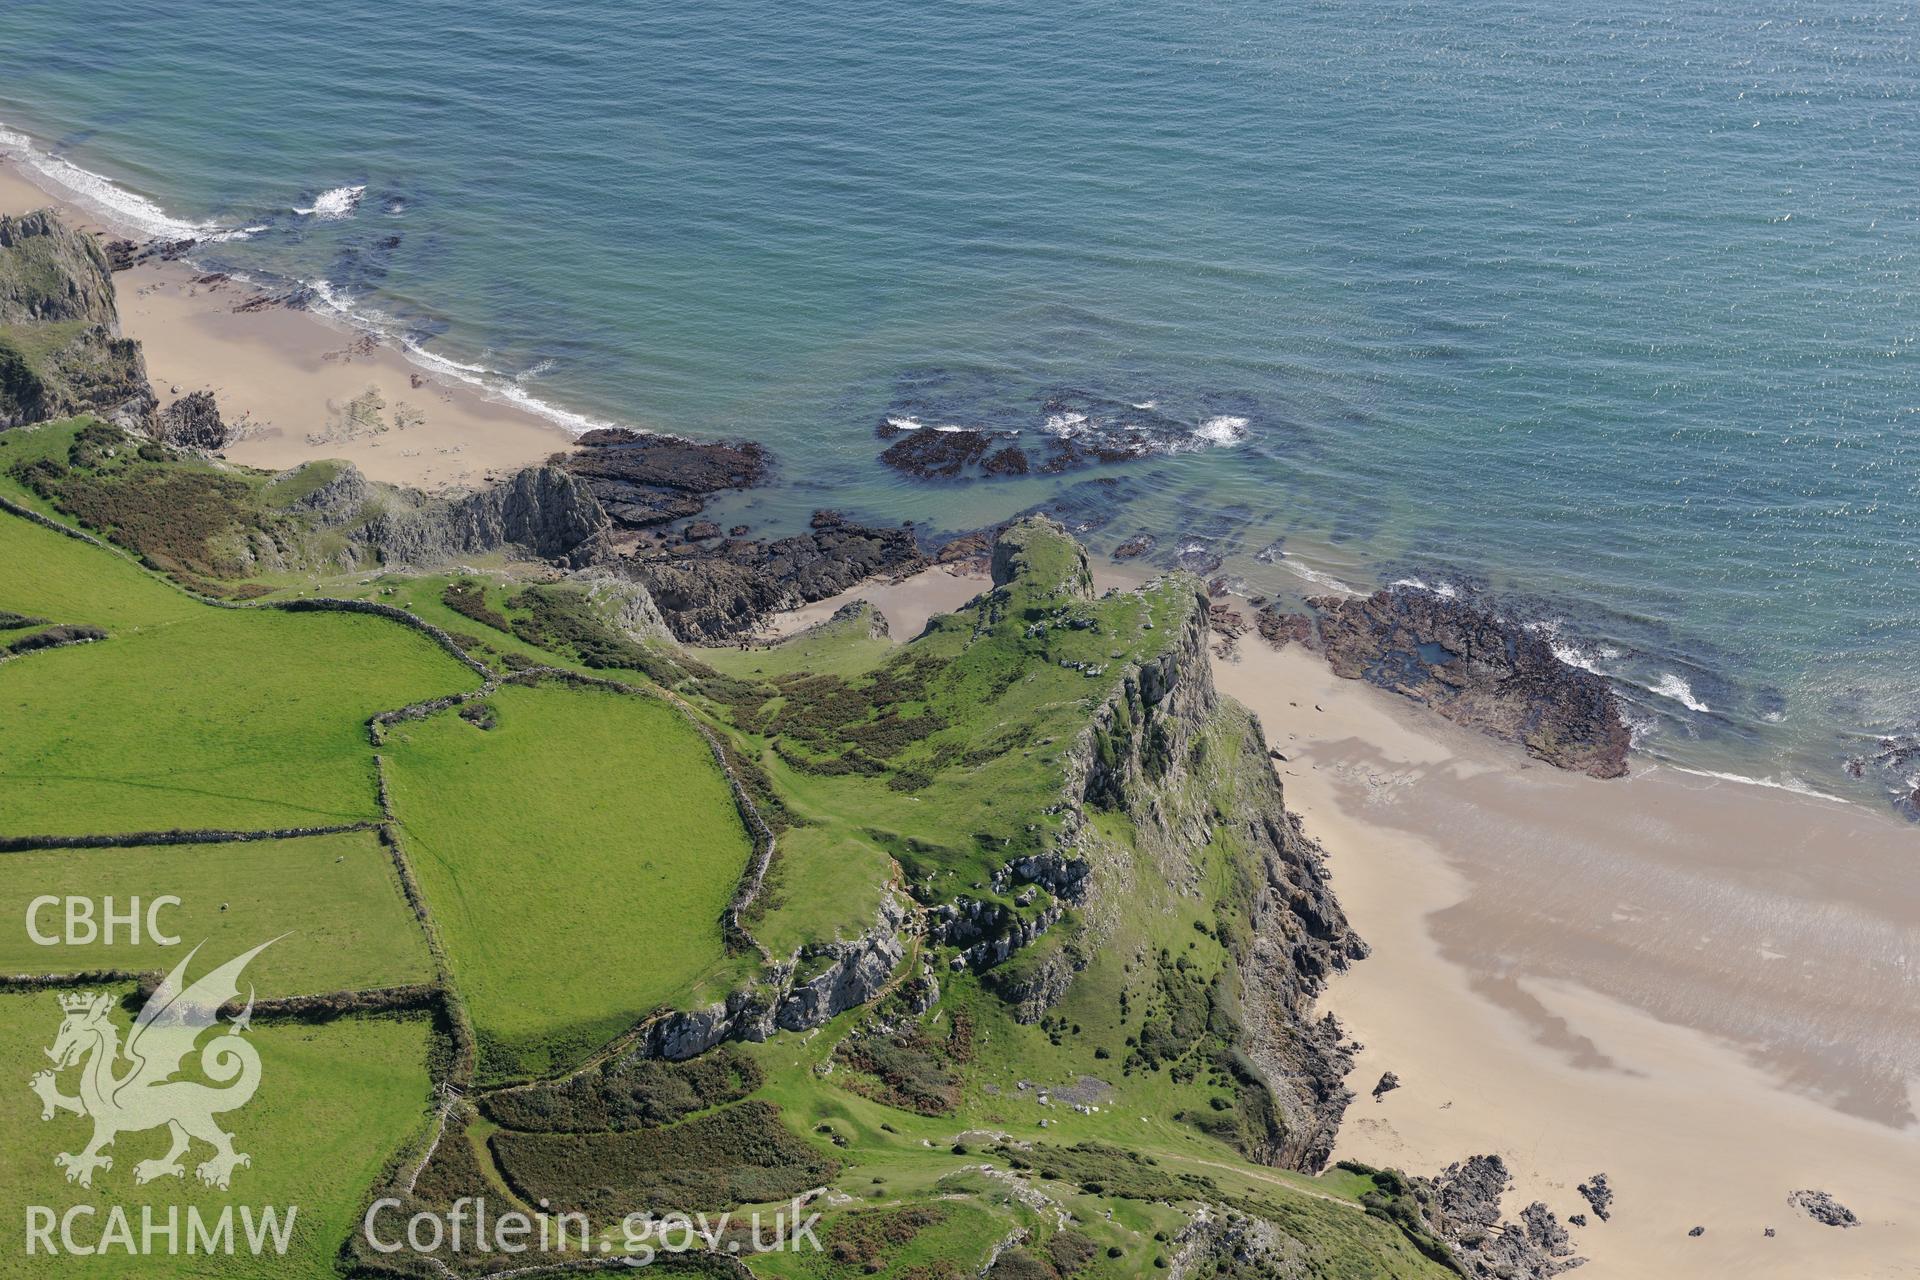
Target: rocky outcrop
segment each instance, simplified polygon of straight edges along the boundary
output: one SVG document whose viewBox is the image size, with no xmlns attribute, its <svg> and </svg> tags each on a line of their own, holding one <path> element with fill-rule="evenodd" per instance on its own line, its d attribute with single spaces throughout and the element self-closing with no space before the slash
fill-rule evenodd
<svg viewBox="0 0 1920 1280">
<path fill-rule="evenodd" d="M 1256 718 L 1218 698 L 1208 657 L 1208 602 L 1202 585 L 1189 581 L 1171 589 L 1191 592 L 1175 633 L 1157 654 L 1120 673 L 1114 692 L 1068 757 L 1067 794 L 1078 811 L 1107 808 L 1126 814 L 1137 841 L 1171 884 L 1194 877 L 1194 852 L 1214 843 L 1216 823 L 1231 823 L 1241 855 L 1235 905 L 1250 926 L 1231 943 L 1241 1052 L 1256 1066 L 1273 1103 L 1268 1131 L 1249 1154 L 1268 1162 L 1312 1171 L 1324 1165 L 1351 1094 L 1343 1082 L 1352 1062 L 1334 1019 L 1313 1017 L 1313 1006 L 1328 977 L 1367 953 L 1333 895 L 1320 850 L 1286 809 L 1283 791 L 1267 759 L 1264 735 Z M 1091 592 L 1085 555 L 1053 524 L 1027 521 L 1004 534 L 993 556 L 996 583 L 1027 573 L 1045 574 L 1070 596 Z M 1083 916 L 1099 917 L 1103 870 L 1099 858 L 1087 853 L 1090 871 L 1069 870 Z M 1061 963 L 1039 966 L 1028 975 L 1064 991 L 1058 970 L 1070 952 L 1060 949 Z M 1082 821 L 1072 827 L 1077 842 L 1089 829 Z"/>
<path fill-rule="evenodd" d="M 1044 398 L 1032 419 L 1010 421 L 996 406 L 929 403 L 918 396 L 896 404 L 878 423 L 874 436 L 886 444 L 879 462 L 906 476 L 931 481 L 993 480 L 1037 474 L 1060 474 L 1103 464 L 1113 464 L 1237 443 L 1246 438 L 1252 421 L 1242 412 L 1212 413 L 1197 421 L 1159 411 L 1153 404 L 1124 401 L 1080 391 L 1061 390 Z M 1008 423 L 1000 426 L 955 426 L 953 420 L 976 422 L 983 417 Z"/>
<path fill-rule="evenodd" d="M 635 557 L 625 569 L 649 590 L 672 632 L 685 643 L 719 643 L 763 626 L 771 614 L 833 596 L 875 575 L 908 575 L 927 564 L 911 533 L 904 529 L 879 529 L 856 524 L 832 512 L 819 512 L 809 532 L 773 541 L 729 540 L 716 547 L 689 548 L 674 554 Z"/>
<path fill-rule="evenodd" d="M 118 320 L 108 259 L 93 237 L 67 227 L 51 209 L 15 216 L 0 215 L 0 325 L 70 323 L 105 326 L 117 333 Z"/>
<path fill-rule="evenodd" d="M 606 565 L 593 565 L 573 575 L 570 580 L 574 585 L 584 588 L 591 603 L 601 618 L 629 639 L 639 642 L 671 640 L 671 634 L 650 593 L 637 581 Z"/>
<path fill-rule="evenodd" d="M 757 486 L 764 479 L 771 462 L 766 450 L 755 442 L 703 443 L 672 436 L 647 434 L 619 428 L 590 431 L 578 438 L 579 450 L 560 459 L 560 466 L 583 482 L 616 524 L 631 528 L 646 528 L 699 514 L 711 493 Z"/>
<path fill-rule="evenodd" d="M 1561 768 L 1609 779 L 1625 775 L 1630 736 L 1611 685 L 1602 677 L 1561 662 L 1541 636 L 1460 599 L 1414 588 L 1396 586 L 1362 598 L 1322 597 L 1309 601 L 1318 613 L 1317 640 L 1336 675 L 1365 680 L 1429 706 L 1455 722 L 1522 745 L 1533 756 Z"/>
<path fill-rule="evenodd" d="M 0 326 L 0 429 L 92 412 L 129 431 L 143 431 L 157 403 L 148 382 L 143 357 L 137 342 L 116 337 L 102 325 L 54 325 L 46 326 Z"/>
<path fill-rule="evenodd" d="M 362 558 L 395 567 L 427 568 L 503 549 L 571 566 L 582 568 L 600 555 L 608 519 L 586 487 L 562 469 L 549 465 L 523 469 L 502 483 L 477 493 L 451 499 L 431 498 L 413 491 L 373 484 L 348 462 L 310 464 L 280 477 L 280 482 L 305 477 L 313 466 L 333 467 L 332 475 L 286 507 L 322 528 L 338 530 Z"/>
<path fill-rule="evenodd" d="M 670 1014 L 647 1027 L 642 1042 L 645 1055 L 673 1060 L 692 1058 L 730 1040 L 761 1042 L 777 1031 L 810 1031 L 849 1009 L 869 1003 L 881 993 L 905 953 L 909 910 L 890 892 L 884 896 L 874 927 L 854 941 L 812 945 L 799 951 L 792 960 L 776 967 L 762 985 L 732 993 L 726 1000 L 694 1010 Z"/>
<path fill-rule="evenodd" d="M 1093 599 L 1093 581 L 1086 550 L 1070 537 L 1063 526 L 1045 516 L 1024 519 L 1004 529 L 994 543 L 989 567 L 994 587 L 1003 587 L 1017 579 L 1029 579 L 1034 585 L 1080 599 Z"/>
<path fill-rule="evenodd" d="M 0 216 L 0 429 L 85 412 L 94 412 L 129 429 L 142 429 L 156 406 L 138 343 L 119 337 L 108 259 L 92 237 L 66 227 L 52 212 L 44 210 L 15 217 Z"/>
<path fill-rule="evenodd" d="M 1788 1198 L 1789 1205 L 1824 1225 L 1842 1228 L 1851 1228 L 1859 1225 L 1859 1220 L 1854 1213 L 1839 1203 L 1827 1192 L 1816 1190 L 1804 1189 L 1793 1192 Z"/>
<path fill-rule="evenodd" d="M 1522 1210 L 1520 1224 L 1502 1221 L 1500 1205 L 1513 1180 L 1501 1158 L 1483 1154 L 1453 1165 L 1435 1179 L 1413 1179 L 1422 1212 L 1434 1234 L 1448 1246 L 1457 1269 L 1473 1280 L 1545 1280 L 1582 1264 L 1574 1255 L 1567 1233 L 1544 1203 L 1534 1202 Z"/>
<path fill-rule="evenodd" d="M 1299 1275 L 1299 1241 L 1268 1220 L 1232 1210 L 1218 1210 L 1203 1204 L 1171 1243 L 1172 1255 L 1167 1268 L 1168 1280 L 1187 1280 L 1202 1277 L 1259 1277 Z"/>
<path fill-rule="evenodd" d="M 217 452 L 228 444 L 229 436 L 212 392 L 203 390 L 181 397 L 155 417 L 152 433 L 156 439 L 173 446 L 204 452 Z"/>
<path fill-rule="evenodd" d="M 1596 1219 L 1603 1222 L 1610 1220 L 1610 1207 L 1614 1198 L 1614 1192 L 1609 1183 L 1608 1175 L 1603 1172 L 1594 1175 L 1587 1181 L 1577 1185 L 1577 1192 L 1587 1203 Z"/>
</svg>

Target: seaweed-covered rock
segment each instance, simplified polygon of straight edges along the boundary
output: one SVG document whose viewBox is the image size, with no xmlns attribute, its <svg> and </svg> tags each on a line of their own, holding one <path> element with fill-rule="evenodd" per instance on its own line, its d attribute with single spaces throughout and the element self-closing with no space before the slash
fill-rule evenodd
<svg viewBox="0 0 1920 1280">
<path fill-rule="evenodd" d="M 1561 662 L 1543 639 L 1518 625 L 1464 601 L 1415 588 L 1395 587 L 1364 597 L 1319 597 L 1308 602 L 1318 611 L 1318 640 L 1336 675 L 1365 680 L 1423 703 L 1458 723 L 1522 745 L 1532 755 L 1558 767 L 1608 779 L 1625 775 L 1630 736 L 1612 688 L 1604 678 Z"/>
<path fill-rule="evenodd" d="M 707 496 L 724 490 L 751 488 L 763 481 L 771 461 L 765 449 L 755 442 L 703 443 L 672 436 L 645 434 L 620 427 L 587 432 L 576 442 L 582 447 L 561 459 L 560 466 L 581 480 L 615 522 L 627 527 L 642 528 L 691 517 L 703 510 Z"/>
<path fill-rule="evenodd" d="M 1880 737 L 1871 754 L 1856 755 L 1846 762 L 1846 772 L 1853 778 L 1865 778 L 1871 768 L 1883 783 L 1895 810 L 1911 821 L 1920 821 L 1920 731 Z"/>
</svg>

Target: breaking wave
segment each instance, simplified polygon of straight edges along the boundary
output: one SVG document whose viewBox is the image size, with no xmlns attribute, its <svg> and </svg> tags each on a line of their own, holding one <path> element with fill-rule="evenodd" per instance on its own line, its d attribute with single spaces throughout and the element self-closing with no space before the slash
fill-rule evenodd
<svg viewBox="0 0 1920 1280">
<path fill-rule="evenodd" d="M 1679 676 L 1670 672 L 1663 672 L 1653 684 L 1646 686 L 1651 692 L 1678 702 L 1694 712 L 1709 713 L 1712 708 L 1696 698 L 1687 682 Z"/>
<path fill-rule="evenodd" d="M 261 228 L 223 228 L 217 224 L 191 222 L 171 216 L 153 201 L 63 158 L 39 149 L 31 139 L 0 124 L 0 150 L 27 172 L 111 224 L 150 239 L 239 239 Z"/>
<path fill-rule="evenodd" d="M 365 185 L 340 186 L 329 190 L 319 195 L 311 206 L 293 206 L 292 210 L 295 214 L 329 220 L 343 219 L 351 216 L 358 206 L 366 191 Z"/>
</svg>

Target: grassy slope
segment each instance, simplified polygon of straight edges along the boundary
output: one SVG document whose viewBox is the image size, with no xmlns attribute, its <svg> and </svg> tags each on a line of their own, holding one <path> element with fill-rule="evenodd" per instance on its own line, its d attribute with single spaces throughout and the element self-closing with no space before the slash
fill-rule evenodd
<svg viewBox="0 0 1920 1280">
<path fill-rule="evenodd" d="M 0 1126 L 10 1137 L 0 1167 L 0 1201 L 17 1208 L 0 1221 L 0 1273 L 85 1277 L 195 1277 L 204 1280 L 332 1276 L 335 1251 L 357 1219 L 364 1190 L 406 1137 L 419 1128 L 427 1105 L 426 1021 L 355 1017 L 321 1026 L 261 1024 L 248 1033 L 260 1053 L 263 1081 L 252 1101 L 221 1118 L 253 1165 L 236 1170 L 229 1193 L 203 1187 L 192 1177 L 134 1186 L 133 1165 L 164 1153 L 167 1137 L 162 1129 L 122 1134 L 113 1147 L 114 1169 L 96 1174 L 91 1190 L 69 1185 L 52 1161 L 56 1152 L 78 1150 L 91 1131 L 89 1123 L 64 1112 L 42 1123 L 38 1099 L 21 1084 L 0 1091 Z M 107 1205 L 125 1205 L 139 1230 L 139 1206 L 198 1205 L 203 1214 L 217 1214 L 221 1205 L 299 1206 L 293 1244 L 286 1259 L 154 1257 L 24 1259 L 22 1204 L 64 1209 L 77 1203 L 102 1206 L 92 1230 L 102 1228 Z M 0 1076 L 20 1083 L 46 1064 L 40 1048 L 51 1043 L 62 1018 L 51 993 L 0 993 Z M 189 1159 L 205 1159 L 206 1149 L 197 1147 Z"/>
<path fill-rule="evenodd" d="M 0 856 L 0 915 L 15 926 L 0 933 L 0 972 L 45 974 L 81 972 L 109 966 L 122 970 L 168 970 L 190 949 L 205 943 L 197 967 L 216 964 L 270 938 L 285 936 L 250 965 L 247 977 L 264 997 L 372 988 L 432 980 L 432 967 L 421 933 L 405 905 L 390 857 L 371 831 L 283 841 L 125 849 L 65 849 Z M 29 900 L 43 895 L 111 897 L 123 912 L 133 897 L 146 904 L 166 893 L 183 900 L 160 913 L 161 926 L 181 940 L 178 948 L 153 945 L 142 932 L 141 945 L 39 946 L 29 938 L 23 925 Z M 38 922 L 42 933 L 61 933 L 61 907 L 44 908 Z"/>
<path fill-rule="evenodd" d="M 477 678 L 420 634 L 374 617 L 217 608 L 195 603 L 118 557 L 9 515 L 0 516 L 0 608 L 106 628 L 108 641 L 35 654 L 0 666 L 0 723 L 7 746 L 0 760 L 0 833 L 68 833 L 149 830 L 179 826 L 252 828 L 341 823 L 376 817 L 365 721 L 374 712 L 475 685 Z"/>
<path fill-rule="evenodd" d="M 1339 1172 L 1322 1180 L 1255 1165 L 1179 1125 L 1132 1109 L 1153 1106 L 1152 1089 L 1125 1088 L 1095 1116 L 1080 1115 L 1059 1104 L 1042 1109 L 1029 1091 L 1006 1101 L 971 1098 L 957 1114 L 929 1118 L 898 1110 L 838 1088 L 817 1070 L 858 1017 L 850 1013 L 809 1041 L 785 1036 L 747 1050 L 767 1070 L 768 1082 L 758 1095 L 781 1105 L 786 1121 L 800 1132 L 828 1131 L 839 1140 L 827 1149 L 846 1166 L 834 1186 L 870 1206 L 960 1203 L 982 1212 L 961 1240 L 943 1239 L 943 1259 L 958 1264 L 956 1274 L 974 1274 L 994 1245 L 1017 1228 L 1031 1233 L 1029 1247 L 1042 1251 L 1062 1209 L 1101 1249 L 1095 1264 L 1083 1277 L 1151 1276 L 1173 1251 L 1166 1239 L 1186 1225 L 1197 1202 L 1260 1214 L 1303 1243 L 1301 1276 L 1348 1280 L 1438 1280 L 1455 1274 L 1422 1256 L 1393 1226 L 1363 1213 L 1356 1200 L 1363 1186 Z M 1112 1156 L 1082 1161 L 1062 1171 L 1039 1159 L 1017 1173 L 994 1148 L 999 1133 L 1021 1143 L 1062 1146 L 1090 1140 L 1143 1157 L 1152 1176 L 1204 1178 L 1208 1186 L 1188 1186 L 1165 1202 L 1117 1194 L 1127 1181 L 1128 1163 Z M 856 1277 L 864 1266 L 837 1264 L 830 1258 L 784 1255 L 750 1260 L 755 1273 L 767 1276 Z M 983 1055 L 975 1087 L 1007 1061 L 992 1048 L 1006 1028 L 996 1021 L 982 1028 Z M 911 1247 L 884 1251 L 876 1275 L 901 1276 L 921 1258 Z M 1056 1068 L 1030 1077 L 1039 1083 L 1063 1084 L 1063 1073 L 1036 1053 L 1039 1064 Z M 1088 1175 L 1105 1180 L 1096 1192 L 1080 1183 Z M 1009 1197 L 1008 1186 L 1018 1185 L 1027 1203 Z M 829 1225 L 850 1208 L 829 1211 Z M 961 1000 L 972 1005 L 980 997 L 962 992 Z M 1120 1248 L 1119 1259 L 1105 1257 L 1107 1248 Z"/>
<path fill-rule="evenodd" d="M 1029 1247 L 1042 1252 L 1056 1212 L 1008 1198 L 1006 1181 L 974 1171 L 990 1140 L 971 1139 L 965 1156 L 951 1152 L 956 1134 L 985 1130 L 1037 1145 L 1097 1141 L 1152 1157 L 1162 1172 L 1212 1180 L 1202 1199 L 1256 1209 L 1302 1241 L 1307 1276 L 1414 1276 L 1446 1275 L 1389 1225 L 1360 1213 L 1349 1178 L 1317 1179 L 1254 1165 L 1186 1117 L 1226 1115 L 1235 1090 L 1195 1048 L 1173 1068 L 1126 1067 L 1145 1016 L 1162 1014 L 1159 953 L 1209 980 L 1227 960 L 1213 924 L 1235 893 L 1238 846 L 1229 823 L 1215 821 L 1210 844 L 1192 850 L 1192 883 L 1176 886 L 1139 847 L 1123 815 L 1092 814 L 1105 877 L 1125 876 L 1124 905 L 1046 1025 L 1021 1025 L 978 978 L 936 965 L 945 995 L 923 1021 L 939 1041 L 957 1015 L 973 1021 L 973 1060 L 961 1068 L 961 1101 L 955 1113 L 928 1119 L 842 1089 L 846 1063 L 822 1076 L 833 1047 L 863 1016 L 856 1011 L 804 1044 L 783 1037 L 751 1050 L 770 1076 L 764 1091 L 800 1132 L 830 1131 L 847 1170 L 837 1184 L 846 1194 L 881 1205 L 924 1204 L 962 1193 L 986 1221 L 969 1223 L 964 1249 L 947 1238 L 945 1257 L 972 1273 L 996 1241 L 1018 1226 L 1034 1234 Z M 1061 754 L 1112 682 L 1061 664 L 1062 660 L 1114 667 L 1116 652 L 1138 659 L 1159 652 L 1192 596 L 1184 587 L 1087 603 L 1056 595 L 1046 584 L 1071 578 L 1071 565 L 1045 546 L 1036 548 L 1034 581 L 1017 585 L 996 612 L 968 611 L 935 622 L 929 634 L 874 664 L 862 630 L 840 638 L 855 652 L 841 661 L 815 636 L 803 661 L 777 650 L 715 662 L 742 679 L 818 668 L 850 674 L 937 655 L 944 669 L 928 682 L 922 701 L 950 725 L 889 761 L 898 768 L 936 759 L 944 742 L 1003 743 L 1002 752 L 934 769 L 929 784 L 903 793 L 879 778 L 818 774 L 794 767 L 772 749 L 775 704 L 737 715 L 787 804 L 808 823 L 784 837 L 783 862 L 832 866 L 831 845 L 898 855 L 925 898 L 996 897 L 984 880 L 1019 845 L 1052 842 L 1051 806 L 1063 782 Z M 1165 1205 L 1093 1194 L 1033 1170 L 1023 1183 L 1069 1211 L 1100 1249 L 1089 1276 L 1147 1275 L 1171 1249 L 1153 1235 L 1178 1231 L 1188 1214 Z M 859 1276 L 866 1263 L 791 1256 L 754 1260 L 755 1271 L 778 1276 Z M 1228 706 L 1208 732 L 1208 755 L 1231 762 L 1248 722 Z M 1039 1094 L 1094 1076 L 1113 1087 L 1090 1114 Z M 880 1272 L 899 1275 L 925 1259 L 919 1233 L 879 1250 Z M 1233 766 L 1223 766 L 1219 794 L 1188 799 L 1233 811 Z M 819 910 L 802 898 L 771 912 L 763 937 L 788 919 Z M 1071 917 L 1039 945 L 1054 945 L 1074 927 Z M 1061 611 L 1098 627 L 1065 627 Z M 926 1228 L 927 1241 L 946 1238 L 943 1224 Z M 1044 634 L 1030 628 L 1037 617 L 1051 620 Z"/>
<path fill-rule="evenodd" d="M 1061 556 L 999 602 L 933 620 L 926 634 L 872 662 L 864 625 L 843 630 L 837 640 L 855 650 L 853 659 L 839 662 L 819 635 L 802 637 L 806 658 L 860 690 L 874 688 L 872 710 L 938 716 L 946 727 L 885 758 L 886 774 L 826 773 L 790 761 L 813 756 L 782 731 L 778 717 L 794 700 L 776 696 L 760 707 L 725 711 L 802 825 L 783 837 L 767 911 L 757 930 L 769 943 L 856 931 L 868 924 L 890 859 L 897 861 L 924 901 L 948 900 L 959 894 L 995 898 L 984 886 L 992 871 L 1017 854 L 1050 848 L 1062 819 L 1048 810 L 1058 798 L 1064 777 L 1063 753 L 1111 688 L 1116 652 L 1148 658 L 1163 648 L 1181 606 L 1181 592 L 1170 588 L 1089 603 L 1052 590 L 1070 573 L 1070 559 Z M 792 661 L 781 646 L 770 653 L 734 654 L 734 672 L 750 679 L 755 665 L 776 676 Z M 913 700 L 901 701 L 873 680 L 913 683 L 915 666 L 934 671 Z M 1100 620 L 1097 630 L 1064 626 L 1062 616 Z M 1033 619 L 1044 615 L 1053 622 L 1042 634 L 1028 634 Z M 904 789 L 889 784 L 904 771 L 922 778 Z M 1107 677 L 1087 675 L 1074 662 L 1110 669 Z"/>
<path fill-rule="evenodd" d="M 845 619 L 831 620 L 810 628 L 773 647 L 742 649 L 719 647 L 699 650 L 699 656 L 711 667 L 738 678 L 769 678 L 799 672 L 851 677 L 866 672 L 893 655 L 897 647 L 888 639 L 870 635 L 871 612 L 864 612 Z"/>
<path fill-rule="evenodd" d="M 549 685 L 505 688 L 491 698 L 498 726 L 482 731 L 451 712 L 395 728 L 388 746 L 393 803 L 461 990 L 480 1034 L 499 1042 L 489 1060 L 495 1075 L 537 1074 L 579 1058 L 663 1003 L 687 1003 L 702 986 L 710 999 L 744 974 L 723 948 L 719 921 L 751 850 L 724 780 L 700 737 L 672 708 L 655 698 Z"/>
</svg>

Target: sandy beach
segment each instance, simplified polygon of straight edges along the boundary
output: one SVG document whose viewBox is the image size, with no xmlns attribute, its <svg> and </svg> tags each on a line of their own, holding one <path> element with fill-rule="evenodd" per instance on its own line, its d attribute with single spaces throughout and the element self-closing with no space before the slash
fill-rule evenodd
<svg viewBox="0 0 1920 1280">
<path fill-rule="evenodd" d="M 1859 807 L 1639 765 L 1634 777 L 1610 783 L 1566 774 L 1463 732 L 1373 687 L 1335 678 L 1316 655 L 1295 648 L 1278 654 L 1255 642 L 1215 668 L 1220 688 L 1257 711 L 1277 749 L 1288 801 L 1326 848 L 1340 899 L 1374 954 L 1335 982 L 1324 1002 L 1365 1046 L 1349 1082 L 1357 1094 L 1334 1155 L 1428 1173 L 1474 1151 L 1502 1154 L 1520 1184 L 1510 1210 L 1538 1197 L 1563 1217 L 1586 1210 L 1575 1186 L 1604 1171 L 1617 1192 L 1612 1219 L 1575 1232 L 1592 1277 L 1883 1277 L 1920 1275 L 1920 1136 L 1912 1109 L 1920 1026 L 1913 960 L 1920 952 L 1914 831 Z M 1817 1224 L 1786 1204 L 1803 1187 L 1828 1191 L 1862 1219 L 1849 1231 Z M 1404 1083 L 1376 1104 L 1366 1095 L 1387 1069 Z"/>
<path fill-rule="evenodd" d="M 1912 827 L 1864 808 L 1637 763 L 1634 776 L 1610 783 L 1564 773 L 1460 729 L 1375 687 L 1335 677 L 1317 655 L 1296 647 L 1277 653 L 1251 635 L 1213 665 L 1219 688 L 1261 716 L 1291 806 L 1325 847 L 1342 905 L 1374 953 L 1334 981 L 1323 1003 L 1364 1046 L 1349 1082 L 1356 1094 L 1334 1155 L 1429 1174 L 1473 1153 L 1499 1153 L 1517 1175 L 1509 1213 L 1538 1198 L 1560 1215 L 1590 1214 L 1573 1236 L 1594 1280 L 1690 1277 L 1846 1280 L 1920 1276 L 1920 1140 L 1912 1081 L 1920 1074 L 1920 843 Z M 901 640 L 988 585 L 983 577 L 934 569 L 896 584 L 873 584 L 783 618 L 782 633 L 819 620 L 848 598 L 872 600 Z M 1826 1190 L 1862 1220 L 1853 1230 L 1818 1225 L 1786 1202 L 1799 1189 Z M 1603 1171 L 1616 1191 L 1610 1222 L 1596 1222 L 1575 1187 Z M 1403 1083 L 1376 1103 L 1367 1095 L 1387 1069 Z M 1103 588 L 1129 581 L 1109 567 L 1096 573 Z"/>
<path fill-rule="evenodd" d="M 317 458 L 346 458 L 373 479 L 438 491 L 476 487 L 494 476 L 537 463 L 570 445 L 572 435 L 553 422 L 463 384 L 443 384 L 399 351 L 305 311 L 273 306 L 236 310 L 262 295 L 239 281 L 210 280 L 184 262 L 147 262 L 115 276 L 123 333 L 142 342 L 152 383 L 163 404 L 191 391 L 212 390 L 225 422 L 239 425 L 240 435 L 224 452 L 230 462 L 277 471 Z M 121 234 L 85 210 L 31 183 L 13 166 L 0 162 L 0 213 L 19 213 L 54 205 L 76 225 Z"/>
</svg>

